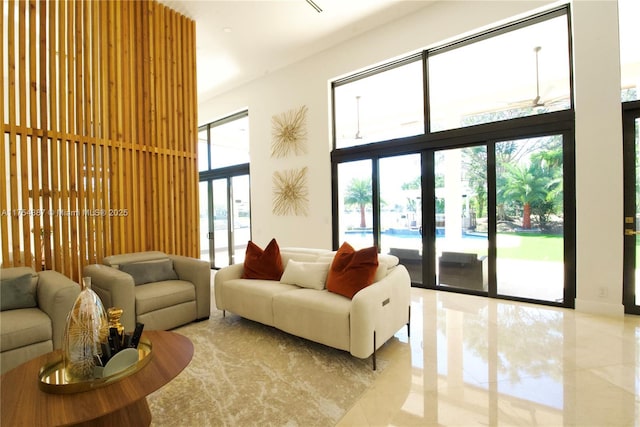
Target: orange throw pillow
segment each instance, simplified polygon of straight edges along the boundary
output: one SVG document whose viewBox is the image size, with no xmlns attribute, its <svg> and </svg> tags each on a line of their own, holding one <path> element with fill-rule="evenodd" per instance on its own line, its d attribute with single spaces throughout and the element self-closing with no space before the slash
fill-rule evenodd
<svg viewBox="0 0 640 427">
<path fill-rule="evenodd" d="M 283 273 L 283 267 L 278 244 L 274 238 L 269 243 L 264 250 L 249 240 L 246 250 L 243 273 L 242 278 L 249 279 L 277 280 L 279 281 Z"/>
<path fill-rule="evenodd" d="M 377 249 L 374 247 L 365 248 L 357 251 L 349 244 L 345 242 L 339 249 L 336 254 L 332 263 L 328 274 L 326 288 L 330 291 L 344 296 L 351 299 L 357 292 L 373 283 L 378 264 L 378 258 Z"/>
</svg>

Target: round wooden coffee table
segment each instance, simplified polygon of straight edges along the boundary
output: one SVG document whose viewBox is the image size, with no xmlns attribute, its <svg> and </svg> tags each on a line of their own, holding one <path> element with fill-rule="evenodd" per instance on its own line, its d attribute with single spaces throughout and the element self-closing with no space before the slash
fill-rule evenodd
<svg viewBox="0 0 640 427">
<path fill-rule="evenodd" d="M 194 350 L 193 345 L 189 339 L 177 333 L 166 331 L 147 331 L 142 335 L 151 341 L 153 347 L 151 361 L 138 371 L 112 384 L 93 390 L 71 394 L 55 394 L 41 391 L 39 387 L 39 372 L 41 367 L 60 357 L 59 351 L 43 355 L 21 365 L 7 372 L 0 377 L 0 426 L 53 426 L 66 425 L 89 426 L 149 426 L 151 421 L 151 414 L 145 397 L 160 388 L 180 373 L 191 361 Z"/>
</svg>

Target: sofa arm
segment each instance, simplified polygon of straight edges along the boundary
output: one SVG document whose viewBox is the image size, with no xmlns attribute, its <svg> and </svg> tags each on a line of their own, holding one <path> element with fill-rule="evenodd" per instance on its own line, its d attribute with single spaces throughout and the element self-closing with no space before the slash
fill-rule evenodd
<svg viewBox="0 0 640 427">
<path fill-rule="evenodd" d="M 214 280 L 214 286 L 215 300 L 216 306 L 219 310 L 223 310 L 224 305 L 222 299 L 221 290 L 222 286 L 220 284 L 230 280 L 239 279 L 241 278 L 244 270 L 244 263 L 238 263 L 222 268 L 215 273 Z"/>
<path fill-rule="evenodd" d="M 58 349 L 62 348 L 67 316 L 74 304 L 80 291 L 80 285 L 57 271 L 48 270 L 39 272 L 38 286 L 37 291 L 38 307 L 50 317 L 52 324 L 53 349 Z"/>
<path fill-rule="evenodd" d="M 120 321 L 127 332 L 134 330 L 136 321 L 135 302 L 134 281 L 132 276 L 113 267 L 97 264 L 92 264 L 84 267 L 83 272 L 83 277 L 91 277 L 91 288 L 100 298 L 105 309 L 113 307 L 121 308 L 123 311 Z"/>
<path fill-rule="evenodd" d="M 399 265 L 390 271 L 387 276 L 356 293 L 353 298 L 350 316 L 350 352 L 354 357 L 367 358 L 374 352 L 373 341 L 373 334 L 376 333 L 376 348 L 379 348 L 400 329 L 409 323 L 409 317 L 411 280 L 405 266 Z"/>
<path fill-rule="evenodd" d="M 196 297 L 197 319 L 200 320 L 210 318 L 211 290 L 211 273 L 210 264 L 206 261 L 194 258 L 176 255 L 169 255 L 174 264 L 174 268 L 179 278 L 194 284 L 196 291 Z"/>
</svg>

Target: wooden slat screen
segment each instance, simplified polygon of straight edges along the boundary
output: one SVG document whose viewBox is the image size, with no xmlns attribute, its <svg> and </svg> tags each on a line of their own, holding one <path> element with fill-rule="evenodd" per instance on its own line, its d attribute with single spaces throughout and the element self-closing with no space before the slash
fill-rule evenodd
<svg viewBox="0 0 640 427">
<path fill-rule="evenodd" d="M 3 267 L 27 265 L 37 270 L 54 269 L 78 281 L 83 265 L 99 262 L 107 255 L 147 250 L 156 250 L 196 257 L 199 252 L 196 91 L 195 66 L 195 22 L 154 1 L 124 1 L 4 0 L 1 27 L 2 83 L 0 87 L 3 144 L 0 162 L 0 174 L 4 180 L 0 188 L 1 263 Z"/>
</svg>

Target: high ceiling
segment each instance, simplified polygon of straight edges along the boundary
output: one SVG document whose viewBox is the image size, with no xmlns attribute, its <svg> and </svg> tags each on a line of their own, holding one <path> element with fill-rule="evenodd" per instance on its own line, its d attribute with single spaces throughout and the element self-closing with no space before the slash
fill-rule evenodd
<svg viewBox="0 0 640 427">
<path fill-rule="evenodd" d="M 162 3 L 196 21 L 198 97 L 200 102 L 271 72 L 315 54 L 376 27 L 399 18 L 430 4 L 432 0 L 409 1 L 405 0 L 314 0 L 323 12 L 318 12 L 305 0 L 264 0 L 250 1 L 240 0 L 228 1 L 206 0 L 159 0 Z"/>
</svg>

